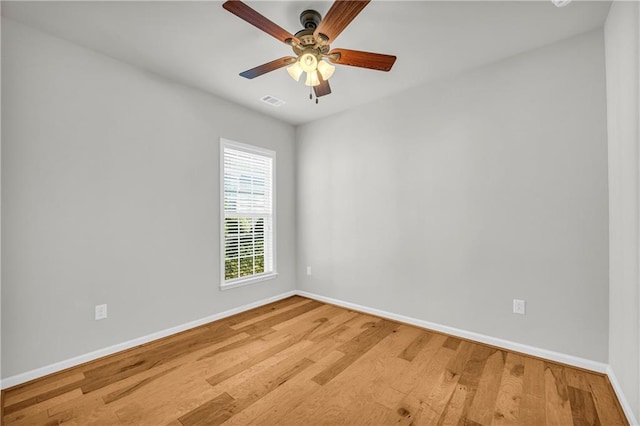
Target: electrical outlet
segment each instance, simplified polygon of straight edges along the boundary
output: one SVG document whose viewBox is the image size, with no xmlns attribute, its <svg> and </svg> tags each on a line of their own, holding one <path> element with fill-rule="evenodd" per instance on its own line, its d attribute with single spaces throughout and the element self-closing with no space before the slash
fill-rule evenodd
<svg viewBox="0 0 640 426">
<path fill-rule="evenodd" d="M 525 315 L 525 301 L 523 300 L 517 299 L 513 299 L 513 313 L 518 314 Z"/>
<path fill-rule="evenodd" d="M 308 266 L 306 268 L 306 275 L 310 276 L 311 274 L 311 268 L 312 267 Z"/>
<path fill-rule="evenodd" d="M 107 307 L 106 303 L 101 305 L 96 305 L 95 308 L 95 320 L 107 319 Z"/>
</svg>

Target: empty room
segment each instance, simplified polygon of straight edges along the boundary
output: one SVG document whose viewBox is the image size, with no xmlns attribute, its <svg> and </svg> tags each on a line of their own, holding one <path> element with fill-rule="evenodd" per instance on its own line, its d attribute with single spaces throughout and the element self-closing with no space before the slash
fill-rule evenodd
<svg viewBox="0 0 640 426">
<path fill-rule="evenodd" d="M 1 1 L 1 105 L 0 422 L 4 425 L 531 425 L 640 425 L 640 4 L 639 0 L 429 1 L 341 0 L 239 1 Z"/>
</svg>

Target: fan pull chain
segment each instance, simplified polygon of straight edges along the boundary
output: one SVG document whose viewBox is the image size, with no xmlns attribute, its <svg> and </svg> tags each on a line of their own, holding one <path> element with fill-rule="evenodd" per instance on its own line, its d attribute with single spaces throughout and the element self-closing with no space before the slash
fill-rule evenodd
<svg viewBox="0 0 640 426">
<path fill-rule="evenodd" d="M 313 100 L 312 88 L 313 87 L 309 86 L 309 99 L 312 100 Z M 319 103 L 318 98 L 316 95 L 315 102 L 317 104 Z"/>
</svg>

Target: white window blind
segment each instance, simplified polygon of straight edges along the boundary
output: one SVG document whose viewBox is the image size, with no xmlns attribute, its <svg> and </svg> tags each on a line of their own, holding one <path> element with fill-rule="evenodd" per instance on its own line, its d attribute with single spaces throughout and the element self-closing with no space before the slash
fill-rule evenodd
<svg viewBox="0 0 640 426">
<path fill-rule="evenodd" d="M 224 263 L 223 268 L 224 272 L 223 287 L 270 275 L 275 272 L 275 259 L 273 247 L 274 167 L 275 153 L 255 147 L 234 142 L 222 140 L 223 172 L 223 203 Z"/>
</svg>

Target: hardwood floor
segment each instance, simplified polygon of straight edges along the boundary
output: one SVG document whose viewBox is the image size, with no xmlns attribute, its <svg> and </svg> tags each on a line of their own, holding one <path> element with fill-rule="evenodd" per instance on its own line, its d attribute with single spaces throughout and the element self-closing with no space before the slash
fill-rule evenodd
<svg viewBox="0 0 640 426">
<path fill-rule="evenodd" d="M 577 369 L 352 311 L 296 296 L 3 391 L 4 422 L 8 425 L 44 425 L 64 423 L 83 425 L 137 424 L 144 425 L 338 425 L 491 425 L 628 425 L 606 376 Z"/>
</svg>

